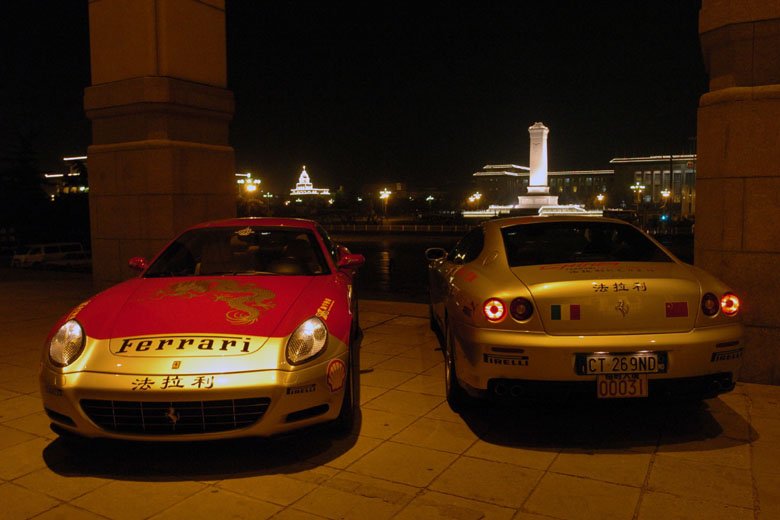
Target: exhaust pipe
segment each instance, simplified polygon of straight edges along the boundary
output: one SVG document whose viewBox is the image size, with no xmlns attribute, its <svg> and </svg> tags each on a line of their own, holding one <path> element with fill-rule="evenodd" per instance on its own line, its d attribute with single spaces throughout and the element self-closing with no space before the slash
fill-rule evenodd
<svg viewBox="0 0 780 520">
<path fill-rule="evenodd" d="M 496 395 L 500 396 L 504 396 L 506 394 L 507 390 L 506 386 L 502 383 L 497 383 L 494 389 Z"/>
<path fill-rule="evenodd" d="M 510 391 L 510 395 L 515 398 L 519 397 L 522 393 L 522 389 L 519 385 L 515 385 L 513 386 L 512 386 Z"/>
</svg>

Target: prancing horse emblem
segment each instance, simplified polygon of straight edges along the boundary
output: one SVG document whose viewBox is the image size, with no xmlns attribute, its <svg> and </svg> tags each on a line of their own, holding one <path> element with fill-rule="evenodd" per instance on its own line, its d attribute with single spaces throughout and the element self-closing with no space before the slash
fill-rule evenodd
<svg viewBox="0 0 780 520">
<path fill-rule="evenodd" d="M 172 425 L 176 425 L 180 418 L 180 416 L 172 406 L 167 409 L 166 417 L 171 421 Z"/>
<path fill-rule="evenodd" d="M 615 308 L 617 310 L 621 313 L 624 319 L 627 315 L 629 311 L 629 306 L 627 302 L 621 299 L 622 300 L 618 300 L 618 303 Z"/>
</svg>

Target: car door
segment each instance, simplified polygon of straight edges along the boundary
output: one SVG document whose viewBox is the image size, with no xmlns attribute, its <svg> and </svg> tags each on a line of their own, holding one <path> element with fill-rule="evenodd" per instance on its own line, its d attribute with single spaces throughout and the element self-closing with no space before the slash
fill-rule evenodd
<svg viewBox="0 0 780 520">
<path fill-rule="evenodd" d="M 432 303 L 437 313 L 441 316 L 445 308 L 458 297 L 457 273 L 464 265 L 473 261 L 480 255 L 484 246 L 484 229 L 480 226 L 471 230 L 461 239 L 445 258 L 440 261 L 431 280 Z"/>
</svg>

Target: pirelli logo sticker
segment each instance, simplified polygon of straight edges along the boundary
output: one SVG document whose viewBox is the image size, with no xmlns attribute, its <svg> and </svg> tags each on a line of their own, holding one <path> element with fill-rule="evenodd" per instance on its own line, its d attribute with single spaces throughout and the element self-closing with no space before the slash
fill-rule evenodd
<svg viewBox="0 0 780 520">
<path fill-rule="evenodd" d="M 528 356 L 516 356 L 487 354 L 483 354 L 483 361 L 488 364 L 494 365 L 517 366 L 528 366 Z"/>
<path fill-rule="evenodd" d="M 742 347 L 737 349 L 731 350 L 712 353 L 711 362 L 731 361 L 732 360 L 741 359 L 742 357 L 743 351 Z"/>
</svg>

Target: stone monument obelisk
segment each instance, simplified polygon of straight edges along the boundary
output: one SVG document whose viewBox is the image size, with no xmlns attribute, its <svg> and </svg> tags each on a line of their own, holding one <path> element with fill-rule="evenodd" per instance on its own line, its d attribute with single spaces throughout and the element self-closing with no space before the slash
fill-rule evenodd
<svg viewBox="0 0 780 520">
<path fill-rule="evenodd" d="M 549 195 L 549 189 L 547 176 L 548 170 L 547 138 L 549 130 L 543 123 L 537 122 L 528 129 L 530 136 L 530 145 L 529 160 L 530 176 L 527 194 L 518 196 L 519 206 L 526 209 L 537 208 L 547 205 L 558 205 L 558 197 Z"/>
</svg>

